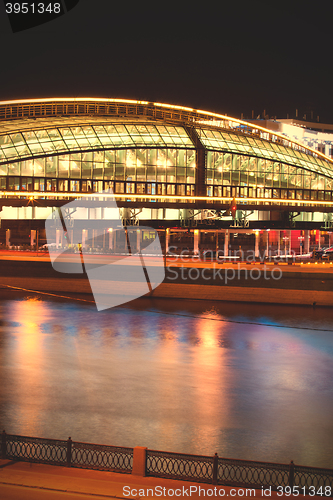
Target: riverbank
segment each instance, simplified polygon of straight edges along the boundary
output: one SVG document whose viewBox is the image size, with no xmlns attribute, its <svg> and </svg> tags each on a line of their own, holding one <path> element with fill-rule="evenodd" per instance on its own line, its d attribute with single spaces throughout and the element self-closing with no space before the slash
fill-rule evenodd
<svg viewBox="0 0 333 500">
<path fill-rule="evenodd" d="M 17 498 L 25 498 L 26 491 L 38 490 L 44 494 L 43 498 L 50 498 L 51 492 L 59 492 L 59 499 L 66 492 L 72 494 L 92 495 L 96 498 L 113 498 L 122 499 L 127 498 L 131 500 L 139 498 L 171 498 L 176 496 L 180 498 L 190 497 L 194 500 L 204 497 L 218 498 L 224 496 L 238 498 L 251 496 L 251 498 L 263 498 L 263 490 L 258 489 L 223 486 L 215 486 L 207 484 L 152 477 L 142 477 L 111 472 L 69 468 L 42 464 L 18 462 L 6 460 L 0 460 L 0 491 L 2 498 L 7 498 L 8 492 L 16 491 Z M 284 498 L 285 496 L 278 492 L 265 488 L 266 496 L 273 498 Z M 311 497 L 308 495 L 301 496 L 306 499 Z"/>
<path fill-rule="evenodd" d="M 328 307 L 333 305 L 333 266 L 329 264 L 304 264 L 266 263 L 228 263 L 193 261 L 193 259 L 167 259 L 166 264 L 166 275 L 163 283 L 149 293 L 149 297 L 246 302 L 277 304 L 295 304 L 316 307 L 323 306 Z M 16 254 L 0 255 L 0 287 L 55 294 L 83 294 L 88 296 L 87 300 L 93 302 L 91 290 L 86 274 L 61 274 L 53 269 L 48 254 L 40 256 L 29 255 L 17 252 Z M 125 295 L 131 293 L 135 283 L 116 281 L 114 289 Z M 99 260 L 104 256 L 96 256 L 96 265 L 103 264 Z M 152 257 L 148 265 L 153 266 L 157 264 Z"/>
</svg>

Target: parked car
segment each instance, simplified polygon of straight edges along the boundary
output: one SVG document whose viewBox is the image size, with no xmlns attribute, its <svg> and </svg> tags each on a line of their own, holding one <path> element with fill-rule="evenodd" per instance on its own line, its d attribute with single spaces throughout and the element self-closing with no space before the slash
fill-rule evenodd
<svg viewBox="0 0 333 500">
<path fill-rule="evenodd" d="M 311 258 L 321 260 L 323 255 L 327 249 L 328 248 L 320 248 L 322 249 L 313 250 L 312 255 L 311 253 Z"/>
<path fill-rule="evenodd" d="M 323 260 L 332 261 L 333 259 L 333 247 L 331 247 L 327 249 L 323 252 L 321 259 Z"/>
<path fill-rule="evenodd" d="M 47 250 L 52 248 L 56 248 L 56 243 L 47 243 L 39 247 L 39 250 Z"/>
</svg>

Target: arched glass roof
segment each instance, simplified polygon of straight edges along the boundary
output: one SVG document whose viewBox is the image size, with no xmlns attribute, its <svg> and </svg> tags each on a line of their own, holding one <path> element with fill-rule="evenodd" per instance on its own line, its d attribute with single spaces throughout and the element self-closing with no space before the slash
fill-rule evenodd
<svg viewBox="0 0 333 500">
<path fill-rule="evenodd" d="M 285 163 L 294 166 L 313 171 L 333 178 L 333 165 L 329 162 L 305 153 L 280 144 L 257 138 L 215 130 L 200 129 L 196 129 L 201 141 L 206 148 L 213 150 L 224 151 L 258 157 L 277 162 Z"/>
<path fill-rule="evenodd" d="M 35 157 L 98 149 L 155 147 L 160 148 L 196 148 L 187 130 L 187 126 L 195 129 L 201 143 L 206 149 L 222 151 L 262 158 L 295 166 L 333 178 L 333 163 L 331 159 L 320 153 L 256 125 L 215 113 L 166 104 L 116 99 L 96 99 L 84 98 L 74 99 L 56 98 L 0 102 L 0 163 L 11 163 Z"/>
<path fill-rule="evenodd" d="M 69 117 L 67 126 L 62 119 L 62 124 L 54 123 L 42 128 L 36 128 L 37 122 L 31 123 L 31 129 L 25 125 L 25 130 L 17 131 L 0 135 L 0 162 L 14 162 L 39 156 L 91 150 L 91 149 L 145 147 L 175 148 L 179 147 L 194 148 L 194 145 L 183 127 L 150 123 L 129 123 L 112 120 L 102 122 L 98 119 L 98 122 L 91 120 L 79 121 L 74 124 Z"/>
</svg>

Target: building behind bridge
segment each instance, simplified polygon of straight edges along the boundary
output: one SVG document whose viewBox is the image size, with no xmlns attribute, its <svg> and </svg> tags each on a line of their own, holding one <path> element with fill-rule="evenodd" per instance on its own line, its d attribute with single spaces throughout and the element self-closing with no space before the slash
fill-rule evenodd
<svg viewBox="0 0 333 500">
<path fill-rule="evenodd" d="M 222 248 L 227 252 L 243 248 L 250 248 L 289 252 L 293 250 L 307 252 L 313 247 L 330 245 L 332 221 L 333 189 L 333 162 L 328 129 L 321 132 L 327 136 L 312 141 L 296 136 L 294 123 L 288 134 L 288 128 L 261 122 L 248 122 L 215 113 L 159 103 L 118 99 L 53 98 L 0 102 L 0 143 L 1 245 L 34 245 L 43 243 L 44 220 L 56 208 L 76 198 L 103 191 L 114 194 L 124 222 L 152 227 L 159 230 L 163 245 L 196 251 Z M 97 246 L 107 246 L 109 239 L 105 238 L 95 242 Z M 236 207 L 234 217 L 229 209 L 232 199 Z M 104 216 L 90 211 L 89 218 Z"/>
</svg>

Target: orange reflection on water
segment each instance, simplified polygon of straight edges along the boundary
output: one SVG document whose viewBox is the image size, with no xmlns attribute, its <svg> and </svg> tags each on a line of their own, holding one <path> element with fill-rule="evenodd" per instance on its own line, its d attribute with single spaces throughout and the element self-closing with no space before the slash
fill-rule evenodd
<svg viewBox="0 0 333 500">
<path fill-rule="evenodd" d="M 218 316 L 213 312 L 205 314 L 197 319 L 195 323 L 195 328 L 199 341 L 198 346 L 193 348 L 193 360 L 195 368 L 193 372 L 193 381 L 196 388 L 194 395 L 197 415 L 200 421 L 200 435 L 196 435 L 196 445 L 199 449 L 205 447 L 210 449 L 212 454 L 215 450 L 218 439 L 217 437 L 223 428 L 232 427 L 231 417 L 230 398 L 228 387 L 228 378 L 230 378 L 230 369 L 228 363 L 228 350 L 221 349 L 219 344 L 225 333 L 225 324 L 218 320 Z"/>
<path fill-rule="evenodd" d="M 35 426 L 39 413 L 39 408 L 43 406 L 43 394 L 45 398 L 44 376 L 44 352 L 43 339 L 44 335 L 41 330 L 41 326 L 44 320 L 49 316 L 48 307 L 42 301 L 31 299 L 33 300 L 18 301 L 11 304 L 11 311 L 12 317 L 20 318 L 19 322 L 15 324 L 15 335 L 16 343 L 13 352 L 13 365 L 21 367 L 15 377 L 19 387 L 16 388 L 17 408 L 21 414 L 20 419 L 23 424 L 22 433 L 29 432 L 30 434 L 35 431 Z"/>
</svg>

